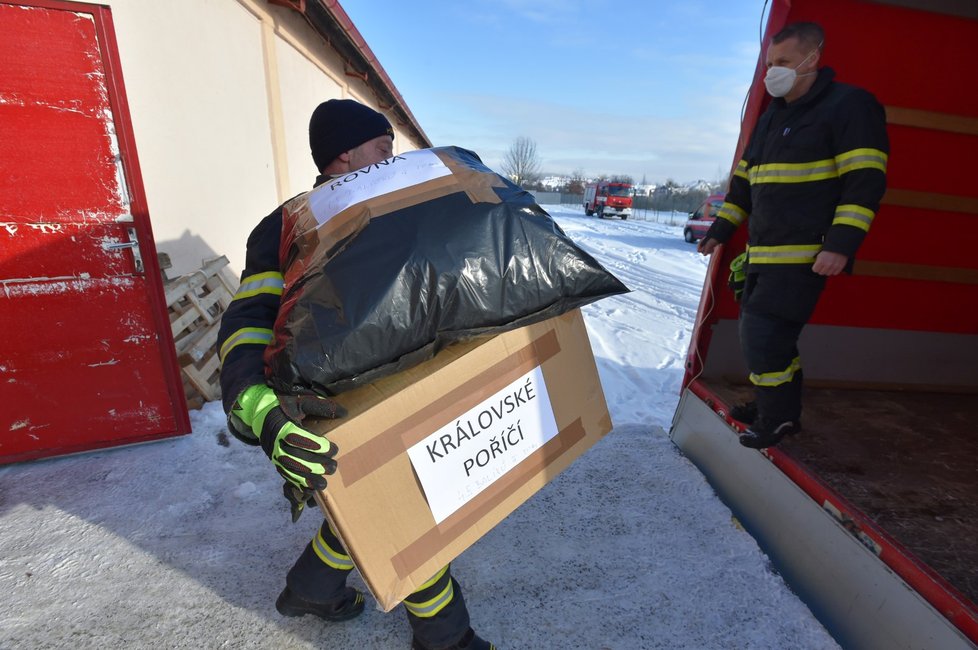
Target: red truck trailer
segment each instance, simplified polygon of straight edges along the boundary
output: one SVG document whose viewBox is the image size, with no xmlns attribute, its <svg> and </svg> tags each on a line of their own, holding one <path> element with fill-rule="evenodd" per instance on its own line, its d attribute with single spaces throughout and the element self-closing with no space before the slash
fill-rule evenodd
<svg viewBox="0 0 978 650">
<path fill-rule="evenodd" d="M 612 216 L 616 216 L 626 220 L 631 213 L 632 201 L 632 185 L 624 182 L 600 181 L 586 185 L 584 196 L 584 208 L 587 216 L 591 216 L 596 213 L 601 218 Z"/>
<path fill-rule="evenodd" d="M 823 62 L 836 70 L 838 79 L 870 89 L 885 106 L 891 144 L 887 193 L 850 276 L 833 277 L 799 343 L 806 382 L 802 433 L 763 453 L 745 448 L 736 441 L 739 425 L 728 416 L 731 405 L 751 396 L 737 336 L 738 307 L 725 283 L 729 262 L 745 248 L 745 227 L 711 259 L 688 354 L 682 394 L 671 429 L 672 439 L 699 468 L 772 560 L 777 569 L 844 648 L 976 648 L 978 637 L 978 372 L 978 258 L 970 238 L 958 235 L 978 224 L 978 189 L 973 152 L 978 148 L 978 86 L 965 80 L 978 65 L 978 3 L 947 0 L 772 0 L 763 45 L 787 23 L 812 20 L 827 31 Z M 763 48 L 750 91 L 734 165 L 769 99 L 763 88 Z"/>
</svg>

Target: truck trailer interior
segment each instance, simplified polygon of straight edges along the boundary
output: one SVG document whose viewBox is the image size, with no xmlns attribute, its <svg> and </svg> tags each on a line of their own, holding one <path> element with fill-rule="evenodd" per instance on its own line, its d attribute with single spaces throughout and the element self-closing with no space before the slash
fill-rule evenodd
<svg viewBox="0 0 978 650">
<path fill-rule="evenodd" d="M 737 446 L 738 425 L 728 417 L 730 406 L 752 397 L 737 337 L 738 306 L 726 285 L 728 263 L 745 248 L 746 227 L 711 260 L 688 358 L 684 394 L 674 420 L 672 438 L 703 471 L 781 572 L 844 647 L 973 648 L 978 641 L 978 410 L 978 253 L 968 233 L 978 222 L 978 86 L 972 82 L 978 65 L 978 2 L 910 0 L 775 0 L 770 7 L 762 44 L 787 23 L 812 20 L 822 25 L 826 33 L 823 63 L 835 69 L 838 80 L 869 89 L 886 108 L 890 146 L 887 192 L 850 275 L 831 278 L 799 345 L 805 376 L 803 432 L 762 453 Z M 745 110 L 736 162 L 769 98 L 763 93 L 763 49 Z"/>
</svg>

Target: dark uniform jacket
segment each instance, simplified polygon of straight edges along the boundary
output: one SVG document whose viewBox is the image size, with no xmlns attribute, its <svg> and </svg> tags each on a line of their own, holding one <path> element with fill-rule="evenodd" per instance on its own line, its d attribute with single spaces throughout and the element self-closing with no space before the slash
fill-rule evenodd
<svg viewBox="0 0 978 650">
<path fill-rule="evenodd" d="M 217 343 L 222 364 L 220 378 L 224 410 L 229 413 L 240 393 L 251 385 L 265 383 L 263 355 L 265 347 L 272 341 L 274 324 L 278 313 L 284 283 L 279 254 L 282 232 L 283 204 L 278 207 L 255 227 L 247 241 L 246 260 L 239 288 L 222 318 Z M 317 186 L 330 179 L 328 175 L 320 175 L 315 182 Z"/>
<path fill-rule="evenodd" d="M 885 189 L 885 176 L 889 147 L 883 108 L 867 90 L 833 81 L 834 71 L 823 67 L 809 92 L 790 104 L 776 97 L 758 121 L 750 141 L 738 165 L 718 217 L 706 235 L 725 243 L 749 214 L 748 261 L 751 272 L 810 266 L 821 249 L 846 255 L 850 264 L 871 224 Z"/>
</svg>

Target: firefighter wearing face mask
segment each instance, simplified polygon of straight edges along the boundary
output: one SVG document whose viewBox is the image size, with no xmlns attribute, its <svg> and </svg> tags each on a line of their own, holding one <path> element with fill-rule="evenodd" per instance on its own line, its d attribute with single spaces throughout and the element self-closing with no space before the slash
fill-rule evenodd
<svg viewBox="0 0 978 650">
<path fill-rule="evenodd" d="M 741 346 L 755 389 L 755 400 L 731 409 L 731 416 L 749 425 L 739 442 L 750 448 L 770 447 L 800 430 L 802 372 L 796 341 L 814 309 L 828 277 L 851 270 L 854 256 L 870 227 L 884 193 L 889 146 L 883 108 L 868 91 L 835 81 L 832 69 L 819 66 L 825 36 L 821 27 L 813 23 L 794 23 L 775 34 L 767 51 L 766 87 L 773 100 L 759 120 L 735 172 L 717 219 L 698 247 L 705 256 L 731 237 L 748 216 L 748 242 L 739 327 Z"/>
</svg>

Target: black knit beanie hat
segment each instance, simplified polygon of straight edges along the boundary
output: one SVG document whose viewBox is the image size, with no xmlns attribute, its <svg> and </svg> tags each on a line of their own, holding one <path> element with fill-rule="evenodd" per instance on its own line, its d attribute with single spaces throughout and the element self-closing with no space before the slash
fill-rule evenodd
<svg viewBox="0 0 978 650">
<path fill-rule="evenodd" d="M 348 99 L 332 99 L 320 104 L 312 114 L 309 126 L 309 137 L 312 156 L 320 172 L 341 154 L 379 136 L 389 135 L 393 140 L 394 134 L 391 124 L 384 115 L 358 102 Z"/>
</svg>

